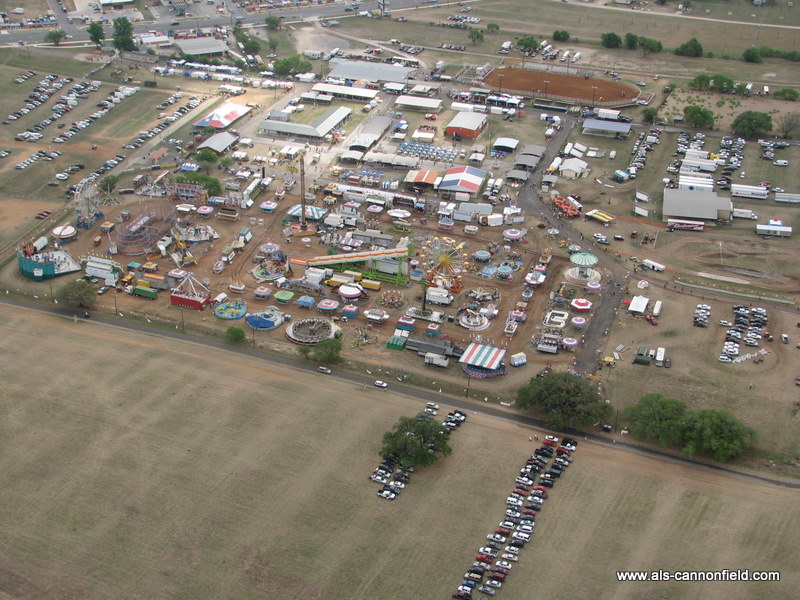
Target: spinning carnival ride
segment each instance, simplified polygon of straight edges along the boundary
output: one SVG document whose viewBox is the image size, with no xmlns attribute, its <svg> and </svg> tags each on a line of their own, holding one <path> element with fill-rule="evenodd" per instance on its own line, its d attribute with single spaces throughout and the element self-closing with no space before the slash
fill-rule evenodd
<svg viewBox="0 0 800 600">
<path fill-rule="evenodd" d="M 460 292 L 463 288 L 463 274 L 467 269 L 469 265 L 467 261 L 468 255 L 465 251 L 466 243 L 457 241 L 451 238 L 435 236 L 425 241 L 419 250 L 419 267 L 424 270 L 426 280 L 439 287 L 443 287 L 454 293 Z"/>
</svg>

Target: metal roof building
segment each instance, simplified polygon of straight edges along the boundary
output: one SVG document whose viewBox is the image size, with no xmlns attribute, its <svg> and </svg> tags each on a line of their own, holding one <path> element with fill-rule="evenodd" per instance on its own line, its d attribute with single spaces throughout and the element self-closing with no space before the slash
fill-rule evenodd
<svg viewBox="0 0 800 600">
<path fill-rule="evenodd" d="M 329 76 L 335 78 L 369 81 L 374 82 L 391 82 L 404 83 L 415 69 L 392 64 L 349 60 L 334 58 L 329 61 L 331 69 Z"/>
<path fill-rule="evenodd" d="M 441 110 L 442 106 L 442 100 L 435 98 L 418 97 L 407 95 L 403 95 L 398 97 L 395 103 L 395 106 L 401 109 L 433 111 L 434 112 Z"/>
<path fill-rule="evenodd" d="M 627 123 L 596 119 L 587 119 L 584 121 L 582 133 L 588 135 L 603 135 L 612 136 L 629 134 L 631 129 L 631 125 Z"/>
<path fill-rule="evenodd" d="M 353 139 L 348 148 L 354 150 L 367 151 L 376 143 L 392 124 L 392 119 L 387 116 L 372 116 L 367 122 L 363 123 L 360 131 Z"/>
<path fill-rule="evenodd" d="M 228 46 L 222 41 L 212 37 L 204 37 L 206 38 L 185 39 L 175 40 L 175 44 L 179 47 L 180 51 L 185 54 L 195 56 L 214 55 L 223 54 L 229 50 Z"/>
<path fill-rule="evenodd" d="M 218 154 L 222 154 L 238 141 L 239 137 L 238 135 L 228 132 L 221 132 L 213 135 L 197 147 L 197 151 L 207 148 L 212 150 Z"/>
<path fill-rule="evenodd" d="M 730 220 L 733 207 L 731 198 L 718 196 L 714 191 L 694 190 L 687 190 L 664 188 L 664 194 L 662 214 L 664 222 L 669 218 L 682 218 L 716 220 Z"/>
<path fill-rule="evenodd" d="M 446 127 L 446 135 L 451 136 L 458 136 L 462 138 L 471 139 L 477 138 L 486 127 L 488 123 L 488 118 L 486 114 L 471 112 L 458 112 Z"/>
<path fill-rule="evenodd" d="M 546 149 L 544 146 L 532 144 L 527 144 L 519 151 L 519 155 L 528 155 L 540 157 L 545 153 Z"/>
<path fill-rule="evenodd" d="M 329 94 L 338 98 L 343 98 L 368 102 L 375 99 L 378 93 L 378 90 L 373 90 L 348 86 L 322 83 L 318 83 L 313 86 L 312 91 L 324 94 Z"/>
<path fill-rule="evenodd" d="M 297 137 L 315 139 L 322 139 L 352 115 L 352 109 L 340 106 L 330 108 L 314 122 L 310 124 L 276 121 L 268 119 L 263 121 L 258 129 L 258 134 L 265 137 L 280 136 Z"/>
</svg>

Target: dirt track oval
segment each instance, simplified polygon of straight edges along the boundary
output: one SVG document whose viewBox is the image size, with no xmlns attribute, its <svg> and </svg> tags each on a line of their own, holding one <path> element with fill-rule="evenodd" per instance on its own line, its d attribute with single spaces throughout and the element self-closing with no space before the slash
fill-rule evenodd
<svg viewBox="0 0 800 600">
<path fill-rule="evenodd" d="M 579 77 L 546 71 L 537 71 L 525 69 L 503 68 L 491 71 L 484 80 L 485 84 L 493 88 L 510 93 L 519 92 L 529 95 L 536 93 L 552 96 L 563 96 L 582 100 L 611 102 L 626 99 L 636 99 L 641 91 L 635 87 L 625 83 L 600 79 Z"/>
</svg>

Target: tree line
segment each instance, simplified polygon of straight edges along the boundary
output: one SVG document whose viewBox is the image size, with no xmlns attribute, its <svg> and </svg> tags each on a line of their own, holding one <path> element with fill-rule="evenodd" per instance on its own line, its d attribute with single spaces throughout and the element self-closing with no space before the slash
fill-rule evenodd
<svg viewBox="0 0 800 600">
<path fill-rule="evenodd" d="M 755 432 L 726 411 L 710 409 L 690 410 L 684 402 L 654 394 L 647 394 L 636 404 L 625 409 L 623 414 L 632 436 L 664 446 L 680 446 L 684 454 L 691 456 L 700 455 L 709 456 L 720 461 L 728 461 L 742 456 L 755 440 Z M 568 373 L 549 373 L 532 379 L 517 391 L 516 404 L 520 410 L 536 410 L 542 413 L 548 426 L 560 430 L 578 429 L 608 422 L 614 411 L 587 380 L 580 376 Z"/>
</svg>

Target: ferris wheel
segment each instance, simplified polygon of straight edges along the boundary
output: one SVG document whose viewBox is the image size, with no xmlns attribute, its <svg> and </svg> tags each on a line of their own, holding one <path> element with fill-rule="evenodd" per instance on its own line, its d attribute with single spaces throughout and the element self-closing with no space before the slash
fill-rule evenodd
<svg viewBox="0 0 800 600">
<path fill-rule="evenodd" d="M 462 278 L 468 266 L 468 255 L 465 251 L 466 243 L 457 241 L 451 238 L 435 236 L 425 241 L 420 249 L 420 268 L 425 272 L 425 279 L 435 285 L 446 288 L 455 293 L 459 292 L 463 287 Z"/>
</svg>

